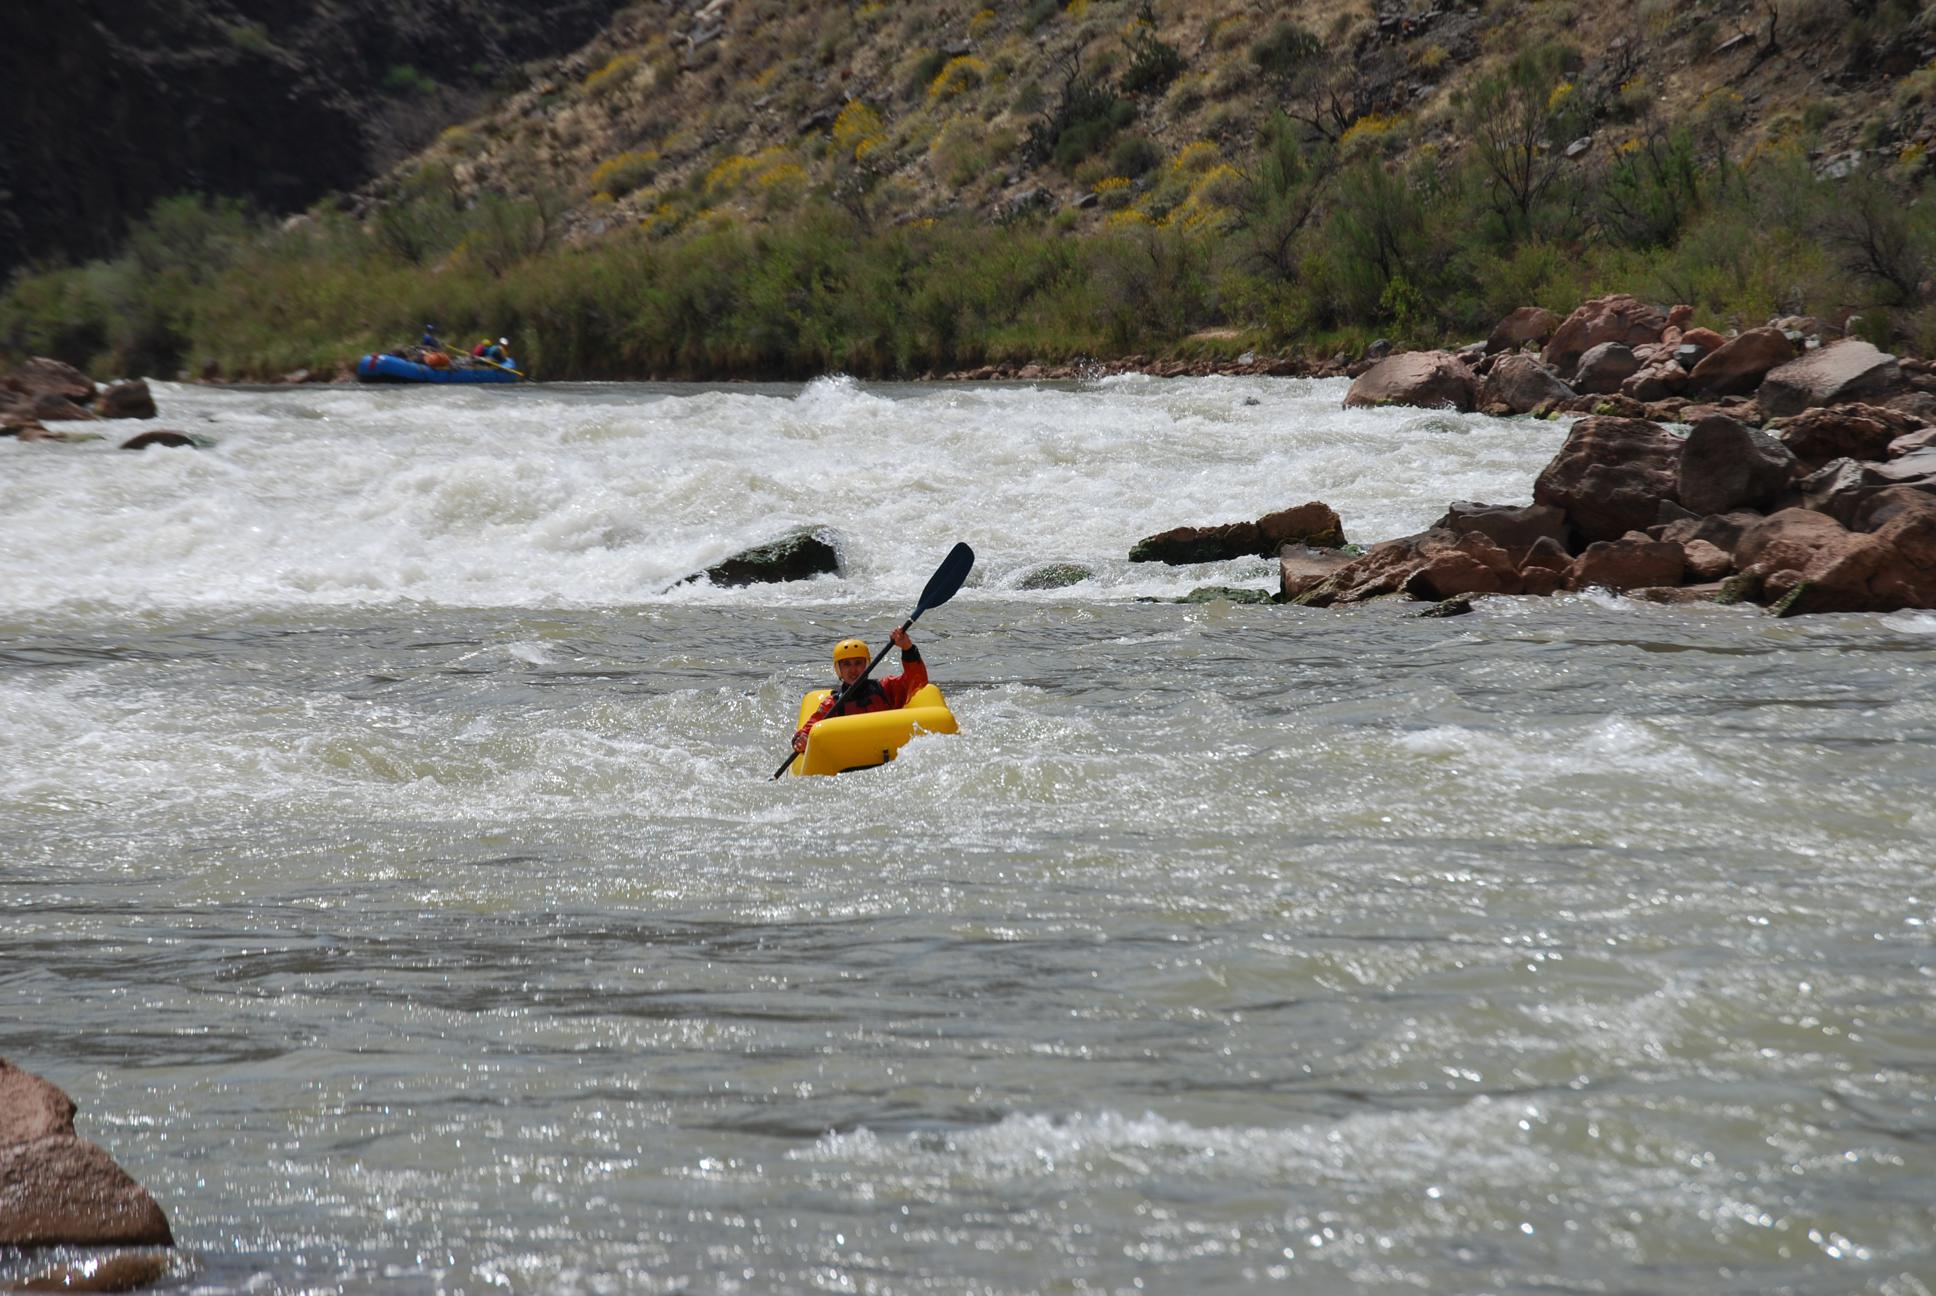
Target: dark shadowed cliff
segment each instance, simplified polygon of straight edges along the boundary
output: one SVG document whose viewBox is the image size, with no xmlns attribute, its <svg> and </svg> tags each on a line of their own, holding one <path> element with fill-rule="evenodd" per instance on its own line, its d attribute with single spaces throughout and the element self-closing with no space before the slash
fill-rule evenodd
<svg viewBox="0 0 1936 1296">
<path fill-rule="evenodd" d="M 271 211 L 296 211 L 329 191 L 351 187 L 427 143 L 444 127 L 479 111 L 496 94 L 523 84 L 522 63 L 576 48 L 603 27 L 620 0 L 566 0 L 538 5 L 494 0 L 416 0 L 406 5 L 367 0 L 221 0 L 206 4 L 180 0 L 20 0 L 7 7 L 0 50 L 0 278 L 22 262 L 86 258 L 111 252 L 128 225 L 157 199 L 188 190 L 246 198 Z"/>
</svg>

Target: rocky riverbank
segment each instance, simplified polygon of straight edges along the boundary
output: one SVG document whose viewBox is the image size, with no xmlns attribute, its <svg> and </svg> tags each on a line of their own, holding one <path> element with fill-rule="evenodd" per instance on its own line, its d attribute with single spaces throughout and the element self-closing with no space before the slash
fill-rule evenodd
<svg viewBox="0 0 1936 1296">
<path fill-rule="evenodd" d="M 1588 301 L 1562 322 L 1541 311 L 1514 312 L 1479 353 L 1414 352 L 1381 360 L 1354 380 L 1346 406 L 1402 404 L 1498 413 L 1585 413 L 1533 486 L 1534 504 L 1522 508 L 1458 501 L 1426 532 L 1383 542 L 1354 558 L 1299 546 L 1282 554 L 1280 600 L 1312 606 L 1344 605 L 1393 594 L 1436 601 L 1478 594 L 1544 595 L 1595 588 L 1672 601 L 1756 601 L 1782 614 L 1936 608 L 1936 366 L 1890 356 L 1858 338 L 1821 339 L 1784 320 L 1728 338 L 1686 325 L 1684 306 L 1663 314 L 1627 296 Z"/>
<path fill-rule="evenodd" d="M 147 383 L 139 379 L 101 385 L 69 364 L 37 356 L 0 378 L 0 437 L 9 436 L 25 441 L 71 442 L 99 439 L 102 433 L 93 426 L 104 421 L 153 419 L 159 413 Z M 187 433 L 152 429 L 121 442 L 124 449 L 197 444 Z"/>
</svg>

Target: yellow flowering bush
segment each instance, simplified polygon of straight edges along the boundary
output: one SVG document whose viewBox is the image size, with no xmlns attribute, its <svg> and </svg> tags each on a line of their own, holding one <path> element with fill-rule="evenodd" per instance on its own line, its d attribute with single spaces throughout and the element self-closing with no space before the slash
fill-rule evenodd
<svg viewBox="0 0 1936 1296">
<path fill-rule="evenodd" d="M 858 159 L 863 148 L 879 143 L 883 135 L 883 124 L 878 114 L 862 100 L 856 99 L 847 102 L 831 127 L 833 138 L 841 150 Z"/>
<path fill-rule="evenodd" d="M 623 83 L 641 61 L 637 53 L 622 53 L 612 57 L 602 66 L 587 76 L 582 84 L 587 94 L 602 95 Z"/>
<path fill-rule="evenodd" d="M 1402 120 L 1396 116 L 1371 113 L 1356 119 L 1340 138 L 1341 146 L 1360 140 L 1371 140 L 1390 134 Z"/>
<path fill-rule="evenodd" d="M 708 172 L 703 182 L 703 189 L 716 200 L 751 188 L 766 192 L 797 182 L 804 185 L 805 170 L 782 146 L 773 146 L 753 155 L 733 154 L 716 163 Z"/>
<path fill-rule="evenodd" d="M 972 55 L 961 55 L 950 59 L 932 81 L 927 90 L 927 97 L 930 102 L 948 99 L 981 85 L 986 78 L 987 68 L 986 62 Z"/>
<path fill-rule="evenodd" d="M 1222 163 L 1222 153 L 1214 142 L 1207 140 L 1197 140 L 1185 146 L 1172 161 L 1171 168 L 1173 172 L 1186 175 L 1200 174 Z"/>
<path fill-rule="evenodd" d="M 596 167 L 590 175 L 590 187 L 594 194 L 615 199 L 636 190 L 651 179 L 660 155 L 654 152 L 627 151 L 607 160 Z"/>
</svg>

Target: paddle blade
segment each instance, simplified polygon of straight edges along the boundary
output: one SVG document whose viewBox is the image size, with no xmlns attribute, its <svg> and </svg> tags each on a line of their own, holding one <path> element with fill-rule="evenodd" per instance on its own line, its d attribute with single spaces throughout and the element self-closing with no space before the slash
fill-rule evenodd
<svg viewBox="0 0 1936 1296">
<path fill-rule="evenodd" d="M 946 603 L 958 592 L 974 564 L 975 556 L 971 547 L 964 542 L 958 542 L 933 574 L 909 620 L 910 623 L 927 611 Z"/>
</svg>

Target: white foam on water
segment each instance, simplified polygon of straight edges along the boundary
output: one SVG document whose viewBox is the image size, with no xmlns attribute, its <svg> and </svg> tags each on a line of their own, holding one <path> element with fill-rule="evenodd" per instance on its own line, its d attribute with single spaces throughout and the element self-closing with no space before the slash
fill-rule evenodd
<svg viewBox="0 0 1936 1296">
<path fill-rule="evenodd" d="M 1420 757 L 1457 759 L 1484 769 L 1502 781 L 1521 786 L 1596 777 L 1656 779 L 1715 786 L 1729 786 L 1733 774 L 1699 751 L 1648 722 L 1618 716 L 1601 719 L 1583 730 L 1512 731 L 1507 733 L 1443 725 L 1402 734 L 1396 741 L 1401 750 Z"/>
<path fill-rule="evenodd" d="M 1275 587 L 1272 562 L 1174 567 L 1126 562 L 1136 539 L 1168 527 L 1238 521 L 1318 498 L 1335 506 L 1353 540 L 1376 541 L 1426 526 L 1452 497 L 1521 502 L 1564 432 L 1555 424 L 1437 413 L 1341 410 L 1342 381 L 1114 379 L 1078 390 L 1013 386 L 873 387 L 829 377 L 795 389 L 584 387 L 488 392 L 338 389 L 251 391 L 155 384 L 164 422 L 212 439 L 212 448 L 119 453 L 109 441 L 81 448 L 0 442 L 0 610 L 360 605 L 414 601 L 453 606 L 599 606 L 659 601 L 770 603 L 908 597 L 956 540 L 967 539 L 980 555 L 972 586 L 1011 595 L 1026 572 L 1046 562 L 1080 563 L 1093 573 L 1074 587 L 1019 598 L 1170 596 L 1209 582 Z M 747 591 L 678 582 L 739 551 L 809 525 L 828 528 L 841 549 L 842 576 Z"/>
<path fill-rule="evenodd" d="M 990 1126 L 950 1131 L 938 1139 L 930 1134 L 883 1136 L 865 1129 L 824 1135 L 813 1145 L 787 1154 L 793 1160 L 835 1162 L 924 1175 L 965 1176 L 986 1184 L 1028 1179 L 1090 1183 L 1099 1178 L 1157 1179 L 1186 1175 L 1285 1182 L 1344 1174 L 1368 1183 L 1410 1182 L 1419 1163 L 1506 1179 L 1533 1175 L 1538 1156 L 1514 1130 L 1534 1104 L 1498 1102 L 1482 1097 L 1452 1111 L 1387 1112 L 1286 1127 L 1201 1126 L 1149 1112 L 1131 1116 L 1110 1110 L 1056 1117 L 1035 1113 L 1012 1114 Z"/>
</svg>

